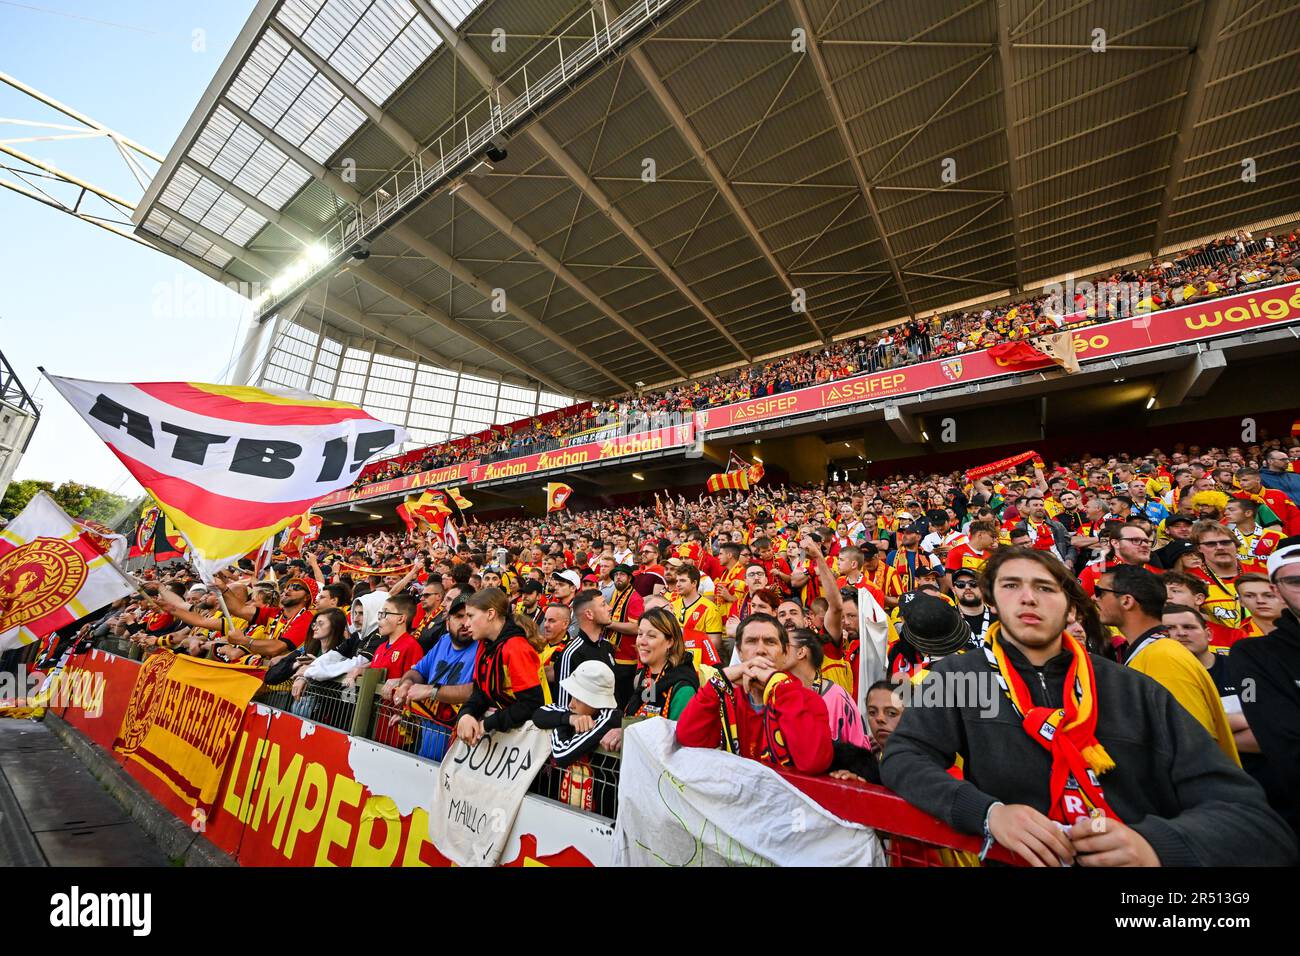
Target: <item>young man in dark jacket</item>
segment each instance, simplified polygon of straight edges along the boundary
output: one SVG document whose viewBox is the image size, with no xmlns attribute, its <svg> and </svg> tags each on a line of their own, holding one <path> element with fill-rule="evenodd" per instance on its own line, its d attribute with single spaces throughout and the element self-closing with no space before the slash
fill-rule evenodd
<svg viewBox="0 0 1300 956">
<path fill-rule="evenodd" d="M 1265 788 L 1270 803 L 1300 836 L 1300 544 L 1282 548 L 1269 557 L 1268 568 L 1269 578 L 1288 609 L 1278 618 L 1276 628 L 1265 636 L 1240 640 L 1233 644 L 1227 661 L 1230 674 L 1237 684 L 1244 714 L 1260 748 L 1262 760 L 1258 778 Z"/>
<path fill-rule="evenodd" d="M 913 697 L 889 743 L 882 764 L 882 781 L 909 801 L 965 833 L 985 835 L 1034 865 L 1284 865 L 1296 860 L 1296 841 L 1285 824 L 1268 806 L 1260 787 L 1222 753 L 1209 735 L 1164 688 L 1144 675 L 1084 652 L 1079 642 L 1064 632 L 1071 608 L 1085 599 L 1077 583 L 1057 559 L 1031 549 L 1000 549 L 987 564 L 982 585 L 1000 620 L 986 636 L 985 652 L 950 656 L 935 664 L 926 680 L 954 689 L 939 706 L 917 704 L 934 698 L 932 687 Z M 964 779 L 958 780 L 947 772 L 960 753 Z M 979 700 L 970 702 L 972 683 Z"/>
</svg>

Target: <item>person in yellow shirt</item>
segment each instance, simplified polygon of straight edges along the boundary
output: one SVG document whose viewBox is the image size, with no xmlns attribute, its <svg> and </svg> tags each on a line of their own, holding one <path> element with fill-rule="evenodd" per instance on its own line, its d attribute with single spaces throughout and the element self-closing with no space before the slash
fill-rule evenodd
<svg viewBox="0 0 1300 956">
<path fill-rule="evenodd" d="M 725 629 L 717 605 L 699 593 L 700 573 L 697 566 L 687 563 L 676 570 L 677 596 L 672 599 L 670 606 L 683 630 L 684 644 L 696 660 L 697 670 L 701 663 L 716 667 L 721 665 L 720 648 Z"/>
<path fill-rule="evenodd" d="M 1239 753 L 1259 753 L 1259 746 L 1244 714 L 1235 679 L 1229 670 L 1228 656 L 1214 652 L 1210 645 L 1210 632 L 1205 617 L 1194 607 L 1169 602 L 1163 609 L 1162 622 L 1168 635 L 1187 649 L 1206 670 L 1217 690 Z"/>
<path fill-rule="evenodd" d="M 1094 593 L 1102 623 L 1118 628 L 1126 643 L 1120 651 L 1125 666 L 1144 674 L 1164 686 L 1216 741 L 1222 751 L 1239 766 L 1240 760 L 1233 732 L 1218 691 L 1206 668 L 1182 645 L 1168 637 L 1162 617 L 1166 601 L 1165 586 L 1158 576 L 1141 567 L 1122 565 L 1102 574 L 1096 585 Z"/>
</svg>

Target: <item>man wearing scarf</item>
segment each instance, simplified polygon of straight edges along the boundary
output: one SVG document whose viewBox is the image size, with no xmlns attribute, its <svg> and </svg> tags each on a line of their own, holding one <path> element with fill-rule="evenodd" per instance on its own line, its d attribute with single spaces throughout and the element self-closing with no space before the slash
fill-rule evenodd
<svg viewBox="0 0 1300 956">
<path fill-rule="evenodd" d="M 1031 548 L 1000 549 L 989 560 L 982 583 L 986 602 L 994 606 L 1000 619 L 987 631 L 984 652 L 952 655 L 934 664 L 926 679 L 954 689 L 948 706 L 909 706 L 890 741 L 882 766 L 882 781 L 912 803 L 961 831 L 998 843 L 1031 865 L 1283 865 L 1296 860 L 1296 841 L 1285 824 L 1268 806 L 1260 787 L 1225 756 L 1205 730 L 1159 684 L 1132 670 L 1091 655 L 1065 630 L 1072 609 L 1086 599 L 1061 562 Z M 947 772 L 960 755 L 965 779 L 957 780 Z M 969 701 L 971 681 L 982 691 Z"/>
</svg>

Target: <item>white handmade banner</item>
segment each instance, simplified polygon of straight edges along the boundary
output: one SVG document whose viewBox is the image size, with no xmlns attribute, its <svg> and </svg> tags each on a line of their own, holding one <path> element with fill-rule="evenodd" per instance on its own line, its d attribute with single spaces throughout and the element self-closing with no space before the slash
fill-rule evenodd
<svg viewBox="0 0 1300 956">
<path fill-rule="evenodd" d="M 532 781 L 550 755 L 550 735 L 529 723 L 517 730 L 487 734 L 473 747 L 457 739 L 441 762 L 433 804 L 429 813 L 429 837 L 434 846 L 446 857 L 461 866 L 493 866 L 499 862 L 521 804 Z"/>
<path fill-rule="evenodd" d="M 836 817 L 759 762 L 721 751 L 680 747 L 675 741 L 675 722 L 655 717 L 628 727 L 624 733 L 613 856 L 614 866 L 806 866 L 837 867 L 886 865 L 880 841 L 872 829 Z"/>
<path fill-rule="evenodd" d="M 865 721 L 867 689 L 874 683 L 886 677 L 889 630 L 888 615 L 867 589 L 857 589 L 857 602 L 859 621 L 858 691 L 857 702 L 858 710 Z"/>
</svg>

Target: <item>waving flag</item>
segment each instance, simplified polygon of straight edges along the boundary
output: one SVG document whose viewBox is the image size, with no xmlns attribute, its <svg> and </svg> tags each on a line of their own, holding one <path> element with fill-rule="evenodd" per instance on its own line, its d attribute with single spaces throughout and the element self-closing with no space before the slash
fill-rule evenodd
<svg viewBox="0 0 1300 956">
<path fill-rule="evenodd" d="M 19 515 L 0 531 L 0 652 L 38 640 L 132 592 L 136 589 L 99 546 L 95 538 L 70 518 L 46 492 L 38 492 Z"/>
<path fill-rule="evenodd" d="M 730 490 L 748 490 L 750 486 L 750 477 L 748 469 L 738 469 L 740 470 L 717 473 L 709 477 L 706 483 L 707 490 L 712 493 Z"/>
<path fill-rule="evenodd" d="M 452 509 L 447 505 L 440 492 L 429 492 L 425 491 L 417 498 L 406 501 L 406 507 L 409 514 L 418 526 L 423 525 L 433 528 L 441 532 Z"/>
<path fill-rule="evenodd" d="M 1001 366 L 1006 367 L 1022 364 L 1034 364 L 1049 360 L 1070 373 L 1079 372 L 1079 364 L 1073 332 L 1058 332 L 1053 334 L 1041 336 L 1032 341 L 1023 340 L 1000 343 L 988 349 L 988 354 Z"/>
<path fill-rule="evenodd" d="M 351 484 L 368 461 L 399 445 L 408 437 L 404 428 L 383 423 L 353 404 L 318 399 L 304 391 L 179 382 L 151 383 L 105 383 L 46 376 L 154 499 L 193 548 L 199 569 L 208 575 L 240 558 L 301 516 L 322 497 Z"/>
<path fill-rule="evenodd" d="M 155 561 L 164 561 L 183 556 L 185 544 L 174 526 L 152 498 L 147 498 L 135 530 L 134 543 L 130 549 L 128 556 L 134 558 L 150 554 L 154 555 Z"/>
<path fill-rule="evenodd" d="M 408 533 L 412 533 L 416 531 L 417 524 L 415 520 L 411 515 L 409 511 L 408 503 L 404 501 L 396 506 L 396 512 L 398 516 L 402 521 L 407 529 Z"/>
<path fill-rule="evenodd" d="M 550 513 L 563 510 L 574 489 L 564 483 L 558 482 L 551 482 L 545 486 L 547 505 L 547 513 Z"/>
<path fill-rule="evenodd" d="M 282 549 L 286 554 L 293 555 L 300 554 L 303 545 L 318 539 L 323 522 L 322 517 L 308 512 L 300 516 L 289 526 Z"/>
<path fill-rule="evenodd" d="M 98 550 L 107 555 L 115 562 L 120 562 L 126 560 L 129 554 L 129 549 L 127 539 L 102 523 L 94 520 L 84 519 L 73 521 L 95 546 Z"/>
</svg>

